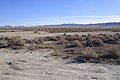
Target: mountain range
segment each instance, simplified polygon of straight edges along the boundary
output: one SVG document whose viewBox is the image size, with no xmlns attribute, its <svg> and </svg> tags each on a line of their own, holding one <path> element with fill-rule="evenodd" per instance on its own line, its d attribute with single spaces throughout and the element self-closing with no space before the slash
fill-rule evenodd
<svg viewBox="0 0 120 80">
<path fill-rule="evenodd" d="M 26 26 L 28 27 L 36 27 L 45 28 L 49 27 L 47 28 L 58 27 L 78 27 L 85 28 L 83 27 L 90 28 L 88 27 L 93 28 L 120 28 L 120 22 L 110 22 L 106 23 L 102 23 L 90 24 L 75 24 L 73 23 L 65 24 L 51 25 L 44 25 L 40 26 L 42 25 L 35 26 Z M 15 26 L 7 25 L 3 25 L 5 26 L 0 26 L 2 28 L 22 28 L 27 27 L 25 26 Z"/>
</svg>

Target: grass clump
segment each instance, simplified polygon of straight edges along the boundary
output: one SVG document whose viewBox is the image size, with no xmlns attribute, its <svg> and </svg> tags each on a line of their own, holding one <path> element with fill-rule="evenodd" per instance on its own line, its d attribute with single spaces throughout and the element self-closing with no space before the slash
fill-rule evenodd
<svg viewBox="0 0 120 80">
<path fill-rule="evenodd" d="M 84 62 L 88 62 L 103 63 L 110 63 L 119 64 L 120 62 L 119 63 L 120 59 L 120 52 L 119 47 L 113 46 L 108 46 L 110 47 L 106 46 L 107 47 L 104 47 L 96 49 L 91 47 L 87 47 L 81 51 L 78 57 L 74 59 L 78 60 L 78 62 L 81 62 L 81 60 L 84 60 Z"/>
<path fill-rule="evenodd" d="M 98 58 L 98 55 L 94 49 L 88 47 L 84 49 L 80 52 L 79 60 L 80 58 L 84 58 L 87 62 L 88 61 L 94 60 Z"/>
</svg>

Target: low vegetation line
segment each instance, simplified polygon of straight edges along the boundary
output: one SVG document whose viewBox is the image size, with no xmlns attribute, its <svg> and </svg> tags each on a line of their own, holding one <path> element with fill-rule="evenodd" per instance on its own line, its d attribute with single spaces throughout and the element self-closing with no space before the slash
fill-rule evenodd
<svg viewBox="0 0 120 80">
<path fill-rule="evenodd" d="M 53 49 L 58 54 L 52 55 L 55 56 L 59 56 L 63 59 L 71 59 L 81 63 L 87 62 L 98 63 L 107 63 L 120 64 L 120 34 L 118 33 L 117 33 L 113 35 L 104 34 L 92 35 L 91 34 L 85 35 L 80 35 L 82 36 L 76 35 L 68 35 L 64 34 L 59 36 L 43 37 L 37 37 L 33 39 L 22 39 L 18 36 L 15 37 L 11 36 L 12 37 L 5 36 L 1 36 L 0 39 L 0 48 L 7 48 L 12 49 L 14 50 L 28 48 L 26 49 L 33 50 L 47 48 Z M 45 42 L 49 42 L 50 40 L 50 43 L 43 43 Z"/>
</svg>

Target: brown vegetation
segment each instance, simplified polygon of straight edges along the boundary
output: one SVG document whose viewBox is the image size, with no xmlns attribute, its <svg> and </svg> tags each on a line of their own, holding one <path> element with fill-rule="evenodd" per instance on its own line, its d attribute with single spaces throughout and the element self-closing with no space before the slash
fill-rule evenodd
<svg viewBox="0 0 120 80">
<path fill-rule="evenodd" d="M 59 26 L 58 28 L 50 28 L 50 27 L 49 28 L 47 27 L 47 28 L 43 28 L 43 27 L 41 28 L 41 27 L 35 27 L 35 26 L 34 27 L 14 27 L 14 28 L 0 28 L 0 32 L 16 32 L 17 31 L 18 32 L 18 31 L 33 31 L 34 33 L 38 33 L 39 31 L 46 31 L 46 32 L 50 32 L 50 33 L 67 33 L 67 32 L 96 32 L 96 31 L 113 31 L 113 32 L 120 32 L 120 29 L 119 28 L 80 28 L 80 27 L 67 27 L 67 28 L 60 28 Z M 44 27 L 46 27 L 44 26 Z"/>
<path fill-rule="evenodd" d="M 0 37 L 0 48 L 8 48 L 15 49 L 19 49 L 23 48 L 24 44 L 24 40 L 22 40 L 19 36 L 13 37 L 2 37 L 4 36 Z"/>
<path fill-rule="evenodd" d="M 113 35 L 103 34 L 95 35 L 91 35 L 91 34 L 79 36 L 80 35 L 67 35 L 65 34 L 60 36 L 50 37 L 37 37 L 33 39 L 22 39 L 18 36 L 14 37 L 5 37 L 1 36 L 0 39 L 0 48 L 4 48 L 17 49 L 21 49 L 26 48 L 30 50 L 34 50 L 44 48 L 49 48 L 53 49 L 58 52 L 60 53 L 56 55 L 63 55 L 64 57 L 64 59 L 73 57 L 71 58 L 80 62 L 90 62 L 101 63 L 105 62 L 110 63 L 115 63 L 120 64 L 120 34 L 116 33 L 118 34 Z M 49 43 L 45 43 L 43 42 L 48 42 L 46 41 L 52 41 Z"/>
<path fill-rule="evenodd" d="M 60 54 L 61 56 L 61 54 L 66 55 L 64 54 L 68 55 L 71 55 L 73 57 L 74 55 L 74 59 L 78 61 L 79 62 L 90 62 L 101 63 L 105 62 L 110 63 L 115 63 L 119 64 L 120 58 L 120 44 L 119 46 L 120 40 L 120 34 L 111 35 L 105 34 L 93 35 L 90 34 L 82 36 L 74 35 L 70 35 L 56 36 L 59 37 L 59 38 L 60 39 L 56 40 L 57 44 L 58 45 L 54 44 L 53 45 L 57 46 L 56 49 L 59 50 Z"/>
</svg>

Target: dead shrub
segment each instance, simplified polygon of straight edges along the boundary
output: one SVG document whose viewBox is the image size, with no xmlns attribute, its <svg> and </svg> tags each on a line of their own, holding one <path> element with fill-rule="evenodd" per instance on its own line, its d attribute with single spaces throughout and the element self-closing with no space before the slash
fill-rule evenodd
<svg viewBox="0 0 120 80">
<path fill-rule="evenodd" d="M 104 43 L 111 44 L 116 44 L 116 40 L 114 38 L 110 37 L 108 39 L 107 37 L 104 41 Z"/>
<path fill-rule="evenodd" d="M 57 41 L 59 40 L 55 37 L 53 37 L 51 36 L 52 37 L 49 36 L 47 37 L 42 38 L 43 41 Z"/>
<path fill-rule="evenodd" d="M 84 48 L 86 49 L 82 50 L 80 56 L 86 59 L 87 60 L 93 59 L 97 59 L 98 57 L 98 55 L 94 49 L 90 48 Z"/>
<path fill-rule="evenodd" d="M 99 58 L 103 60 L 112 59 L 118 59 L 119 58 L 118 54 L 114 53 L 105 53 L 99 56 Z"/>
<path fill-rule="evenodd" d="M 120 57 L 120 53 L 118 52 L 120 52 L 119 47 L 111 45 L 112 46 L 107 46 L 101 49 L 103 50 L 100 50 L 104 52 L 103 53 L 99 52 L 99 58 L 104 60 L 109 59 L 114 59 L 114 60 L 119 58 Z"/>
<path fill-rule="evenodd" d="M 116 64 L 120 65 L 120 58 L 116 60 Z"/>
<path fill-rule="evenodd" d="M 41 37 L 37 37 L 33 39 L 28 40 L 30 39 L 25 39 L 26 43 L 29 44 L 39 44 L 43 43 L 42 38 Z"/>
<path fill-rule="evenodd" d="M 103 46 L 103 44 L 102 40 L 101 40 L 97 38 L 90 38 L 88 39 L 82 44 L 86 47 L 96 47 Z"/>
<path fill-rule="evenodd" d="M 73 41 L 77 40 L 81 41 L 83 39 L 79 36 L 77 35 L 67 35 L 65 38 L 65 40 L 69 41 Z"/>
<path fill-rule="evenodd" d="M 67 35 L 65 39 L 65 40 L 69 41 L 73 41 L 74 39 L 71 35 Z"/>
<path fill-rule="evenodd" d="M 74 43 L 77 44 L 77 47 L 82 47 L 82 41 L 75 40 Z"/>
<path fill-rule="evenodd" d="M 31 50 L 44 49 L 51 49 L 55 50 L 54 45 L 46 44 L 31 44 L 26 48 L 30 50 Z"/>
<path fill-rule="evenodd" d="M 119 43 L 120 39 L 120 35 L 118 33 L 114 35 L 102 34 L 97 36 L 100 36 L 98 37 L 102 39 L 104 43 L 111 44 L 115 44 Z"/>
<path fill-rule="evenodd" d="M 30 44 L 27 48 L 30 50 L 34 50 L 38 49 L 38 46 L 34 44 Z"/>
<path fill-rule="evenodd" d="M 9 42 L 5 39 L 4 38 L 0 38 L 0 48 L 7 48 L 9 46 Z"/>
<path fill-rule="evenodd" d="M 67 52 L 69 54 L 74 54 L 75 52 L 75 50 L 73 49 L 68 49 L 63 52 Z"/>
<path fill-rule="evenodd" d="M 80 41 L 76 40 L 74 41 L 69 41 L 65 43 L 65 45 L 66 43 L 65 48 L 72 48 L 81 47 L 82 45 Z"/>
<path fill-rule="evenodd" d="M 8 48 L 15 49 L 19 49 L 23 48 L 24 44 L 24 40 L 22 39 L 18 36 L 14 37 L 1 37 L 0 40 L 0 48 Z"/>
<path fill-rule="evenodd" d="M 57 41 L 64 41 L 62 42 L 66 41 L 66 39 L 67 35 L 59 35 L 61 36 L 57 36 L 55 37 L 59 40 Z"/>
<path fill-rule="evenodd" d="M 23 48 L 24 44 L 24 40 L 22 39 L 18 36 L 19 37 L 15 36 L 17 37 L 13 37 L 8 40 L 9 42 L 9 44 L 10 48 L 15 49 L 19 49 Z"/>
</svg>

